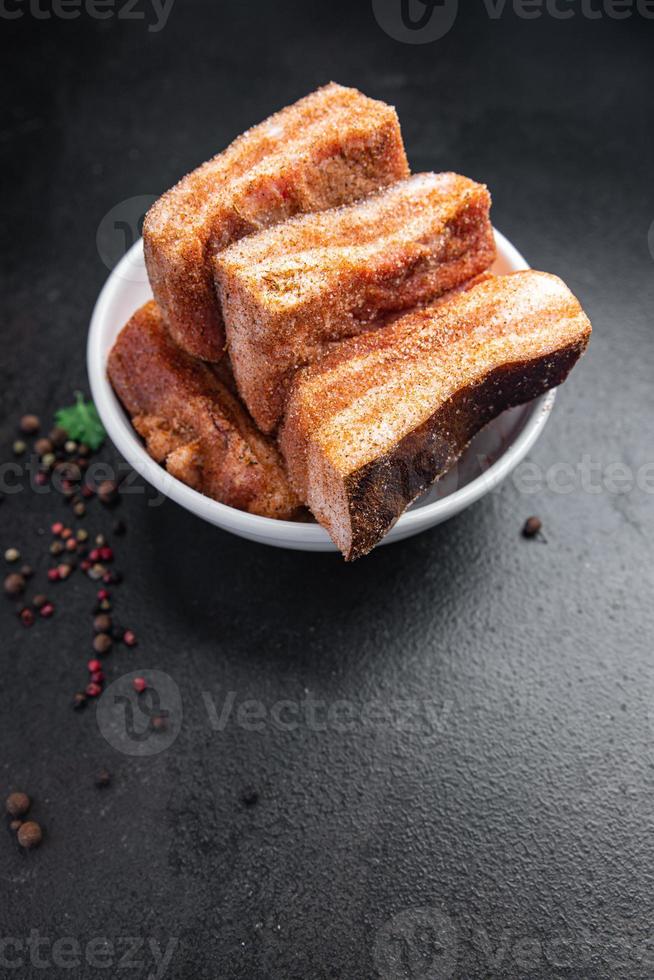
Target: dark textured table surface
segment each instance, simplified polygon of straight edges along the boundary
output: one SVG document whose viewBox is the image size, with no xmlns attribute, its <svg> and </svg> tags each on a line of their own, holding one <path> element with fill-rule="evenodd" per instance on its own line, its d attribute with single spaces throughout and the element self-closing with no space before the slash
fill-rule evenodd
<svg viewBox="0 0 654 980">
<path fill-rule="evenodd" d="M 107 657 L 108 682 L 132 671 L 168 674 L 162 690 L 173 706 L 172 728 L 139 743 L 110 719 L 99 732 L 95 706 L 74 713 L 70 695 L 85 683 L 95 587 L 78 573 L 49 590 L 58 606 L 54 617 L 24 630 L 10 601 L 0 610 L 2 646 L 0 787 L 27 790 L 46 835 L 40 850 L 21 852 L 8 829 L 0 837 L 0 976 L 49 976 L 373 980 L 510 977 L 637 978 L 654 977 L 654 759 L 652 370 L 654 23 L 641 10 L 560 1 L 570 20 L 502 5 L 465 4 L 448 33 L 428 44 L 407 44 L 382 30 L 369 3 L 176 1 L 164 25 L 150 3 L 101 8 L 106 17 L 44 18 L 42 7 L 16 1 L 2 7 L 2 453 L 10 461 L 17 417 L 29 410 L 47 419 L 85 380 L 85 342 L 90 312 L 108 271 L 95 243 L 104 215 L 134 196 L 157 194 L 252 123 L 332 77 L 397 105 L 413 169 L 455 169 L 491 185 L 496 223 L 536 266 L 562 275 L 582 300 L 596 328 L 589 354 L 561 392 L 547 430 L 531 455 L 530 483 L 517 477 L 448 524 L 347 566 L 336 556 L 269 550 L 215 530 L 169 502 L 156 507 L 146 491 L 126 495 L 119 507 L 129 533 L 115 545 L 126 582 L 115 589 L 115 615 L 135 630 L 140 644 Z M 66 511 L 56 494 L 8 493 L 0 509 L 1 547 L 15 546 L 35 564 L 42 589 L 51 521 Z M 82 524 L 94 533 L 111 527 L 113 517 L 93 501 Z M 543 519 L 545 541 L 524 541 L 519 528 L 531 512 Z M 375 6 L 392 33 L 400 15 L 391 1 Z M 102 765 L 112 771 L 112 786 L 97 790 L 93 776 Z"/>
</svg>

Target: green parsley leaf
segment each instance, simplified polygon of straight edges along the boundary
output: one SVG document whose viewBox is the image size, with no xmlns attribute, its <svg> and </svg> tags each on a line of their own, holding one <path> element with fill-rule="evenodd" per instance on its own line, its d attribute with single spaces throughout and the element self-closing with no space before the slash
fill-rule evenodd
<svg viewBox="0 0 654 980">
<path fill-rule="evenodd" d="M 106 437 L 106 433 L 95 407 L 92 401 L 85 402 L 82 392 L 75 392 L 76 404 L 59 410 L 55 415 L 56 424 L 66 431 L 70 439 L 86 444 L 94 451 L 100 448 Z"/>
</svg>

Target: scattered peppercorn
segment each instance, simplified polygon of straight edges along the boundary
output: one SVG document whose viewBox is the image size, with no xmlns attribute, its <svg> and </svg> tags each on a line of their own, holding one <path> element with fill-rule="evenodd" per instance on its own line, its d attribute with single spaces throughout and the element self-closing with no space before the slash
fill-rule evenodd
<svg viewBox="0 0 654 980">
<path fill-rule="evenodd" d="M 10 829 L 14 832 L 16 832 L 22 825 L 23 821 L 18 819 L 14 820 L 12 820 L 9 825 Z"/>
<path fill-rule="evenodd" d="M 60 580 L 60 576 L 58 568 L 53 568 L 48 570 L 47 575 L 49 581 L 55 582 Z"/>
<path fill-rule="evenodd" d="M 99 788 L 105 788 L 110 785 L 111 781 L 111 774 L 107 769 L 103 767 L 97 773 L 95 777 L 95 785 Z"/>
<path fill-rule="evenodd" d="M 23 792 L 13 792 L 6 798 L 6 812 L 13 817 L 22 817 L 27 813 L 31 805 L 31 801 L 28 795 Z"/>
<path fill-rule="evenodd" d="M 77 550 L 77 542 L 75 538 L 70 538 L 66 541 L 65 548 L 67 552 L 73 552 Z"/>
<path fill-rule="evenodd" d="M 147 687 L 147 683 L 144 678 L 140 677 L 135 677 L 132 682 L 134 690 L 138 693 L 142 693 Z"/>
<path fill-rule="evenodd" d="M 52 453 L 54 447 L 50 440 L 46 438 L 41 438 L 36 441 L 34 445 L 34 449 L 39 456 L 42 457 L 47 454 Z"/>
<path fill-rule="evenodd" d="M 87 686 L 85 690 L 87 697 L 95 697 L 99 696 L 102 692 L 102 688 L 99 684 L 95 682 L 90 682 Z"/>
<path fill-rule="evenodd" d="M 26 607 L 20 610 L 19 616 L 24 626 L 29 627 L 33 625 L 34 621 L 34 614 L 32 610 Z"/>
<path fill-rule="evenodd" d="M 521 532 L 525 538 L 532 538 L 539 534 L 542 528 L 542 521 L 536 516 L 531 516 L 526 521 Z"/>
<path fill-rule="evenodd" d="M 28 435 L 32 435 L 39 431 L 40 425 L 40 421 L 37 415 L 31 414 L 26 414 L 20 419 L 19 428 L 22 433 Z"/>
<path fill-rule="evenodd" d="M 85 706 L 87 699 L 87 695 L 81 692 L 77 692 L 73 697 L 72 705 L 75 710 L 79 710 Z"/>
<path fill-rule="evenodd" d="M 69 454 L 73 454 L 77 451 L 78 447 L 77 443 L 73 440 L 70 439 L 65 442 L 64 447 L 65 452 Z"/>
<path fill-rule="evenodd" d="M 22 440 L 16 440 L 13 444 L 13 451 L 15 455 L 19 456 L 24 454 L 27 448 L 26 443 Z"/>
<path fill-rule="evenodd" d="M 112 621 L 109 615 L 102 613 L 95 616 L 93 623 L 93 627 L 96 633 L 110 633 L 112 626 Z"/>
<path fill-rule="evenodd" d="M 107 612 L 111 610 L 112 606 L 110 600 L 102 600 L 98 605 L 98 612 Z"/>
<path fill-rule="evenodd" d="M 123 635 L 123 641 L 125 645 L 129 647 L 133 647 L 137 644 L 137 640 L 135 635 L 132 630 L 126 629 Z"/>
<path fill-rule="evenodd" d="M 39 609 L 43 607 L 48 601 L 46 596 L 41 594 L 37 594 L 33 599 L 33 604 L 35 608 Z"/>
<path fill-rule="evenodd" d="M 91 451 L 89 446 L 81 442 L 78 446 L 78 452 L 80 456 L 85 457 L 89 456 Z"/>
<path fill-rule="evenodd" d="M 76 533 L 76 538 L 78 542 L 85 542 L 88 538 L 88 532 L 83 528 L 79 528 Z"/>
<path fill-rule="evenodd" d="M 48 469 L 52 468 L 56 461 L 56 457 L 52 452 L 48 452 L 41 457 L 41 461 L 42 465 Z"/>
<path fill-rule="evenodd" d="M 80 517 L 84 516 L 86 512 L 86 508 L 84 503 L 80 502 L 74 504 L 73 510 L 76 516 Z"/>
<path fill-rule="evenodd" d="M 108 590 L 102 588 L 97 591 L 97 598 L 101 601 L 106 599 L 110 599 L 110 594 Z"/>
<path fill-rule="evenodd" d="M 18 842 L 23 848 L 30 849 L 39 845 L 42 840 L 42 831 L 40 825 L 34 821 L 27 821 L 21 825 L 17 832 L 17 838 Z"/>
<path fill-rule="evenodd" d="M 64 524 L 61 522 L 56 522 L 51 525 L 51 533 L 56 536 L 60 535 L 64 528 Z"/>
<path fill-rule="evenodd" d="M 15 548 L 10 548 L 5 551 L 4 556 L 5 560 L 9 563 L 14 563 L 20 559 L 20 552 Z"/>
<path fill-rule="evenodd" d="M 24 591 L 26 584 L 24 577 L 16 572 L 7 576 L 4 581 L 4 589 L 7 595 L 12 596 L 18 596 Z"/>
<path fill-rule="evenodd" d="M 61 563 L 63 564 L 58 565 L 56 570 L 57 570 L 60 580 L 64 580 L 68 578 L 72 571 L 72 567 L 70 565 Z"/>
<path fill-rule="evenodd" d="M 40 615 L 45 618 L 49 618 L 53 615 L 54 611 L 54 606 L 51 602 L 47 602 L 40 608 Z"/>
<path fill-rule="evenodd" d="M 117 484 L 113 481 L 108 480 L 102 482 L 99 486 L 97 491 L 100 502 L 106 506 L 114 504 L 117 500 L 118 496 L 118 489 Z"/>
<path fill-rule="evenodd" d="M 20 574 L 26 579 L 32 578 L 34 573 L 32 567 L 24 563 L 20 570 Z"/>
<path fill-rule="evenodd" d="M 106 633 L 100 633 L 95 636 L 92 646 L 95 652 L 101 655 L 107 654 L 112 649 L 112 641 L 110 636 Z"/>
<path fill-rule="evenodd" d="M 58 448 L 63 447 L 69 436 L 63 428 L 56 426 L 49 432 L 49 437 L 54 446 Z"/>
<path fill-rule="evenodd" d="M 241 800 L 245 806 L 249 806 L 248 807 L 256 805 L 259 799 L 259 795 L 257 791 L 252 788 L 247 788 L 242 792 L 241 796 Z"/>
<path fill-rule="evenodd" d="M 167 718 L 163 715 L 154 715 L 151 719 L 151 725 L 152 729 L 156 732 L 161 732 L 167 730 Z"/>
<path fill-rule="evenodd" d="M 64 551 L 65 545 L 60 541 L 56 540 L 51 543 L 49 550 L 51 555 L 60 555 Z"/>
</svg>

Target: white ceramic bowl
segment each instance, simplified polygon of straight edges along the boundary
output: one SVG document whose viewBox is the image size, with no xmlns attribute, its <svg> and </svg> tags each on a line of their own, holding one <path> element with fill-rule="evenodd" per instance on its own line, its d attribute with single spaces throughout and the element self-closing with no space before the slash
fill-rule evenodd
<svg viewBox="0 0 654 980">
<path fill-rule="evenodd" d="M 113 270 L 99 296 L 92 316 L 87 347 L 87 360 L 92 396 L 109 436 L 121 454 L 140 475 L 160 492 L 203 519 L 237 535 L 265 544 L 299 550 L 336 551 L 325 530 L 317 524 L 279 521 L 242 512 L 208 498 L 175 479 L 149 457 L 112 390 L 106 375 L 106 360 L 117 334 L 135 310 L 152 296 L 145 269 L 142 243 L 139 239 Z M 514 469 L 536 442 L 546 423 L 555 399 L 555 392 L 551 391 L 527 405 L 505 412 L 478 434 L 458 463 L 402 516 L 383 540 L 383 544 L 401 540 L 449 519 L 491 491 Z M 507 239 L 496 231 L 498 258 L 493 271 L 505 273 L 529 268 L 525 260 Z"/>
</svg>

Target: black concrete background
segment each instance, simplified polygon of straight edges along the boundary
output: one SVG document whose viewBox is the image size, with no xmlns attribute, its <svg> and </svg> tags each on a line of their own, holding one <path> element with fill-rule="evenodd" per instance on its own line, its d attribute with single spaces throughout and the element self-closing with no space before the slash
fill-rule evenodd
<svg viewBox="0 0 654 980">
<path fill-rule="evenodd" d="M 47 835 L 40 850 L 23 855 L 8 830 L 0 835 L 0 936 L 20 944 L 1 946 L 0 976 L 147 976 L 155 973 L 151 939 L 173 950 L 166 977 L 259 980 L 535 977 L 652 978 L 654 694 L 652 651 L 652 313 L 654 266 L 647 239 L 652 220 L 654 24 L 643 16 L 590 18 L 573 2 L 574 18 L 524 19 L 511 8 L 491 19 L 482 3 L 465 5 L 447 36 L 424 46 L 399 43 L 379 28 L 369 2 L 177 0 L 164 30 L 148 31 L 148 20 L 43 18 L 18 0 L 2 9 L 24 16 L 2 20 L 2 447 L 9 460 L 16 418 L 28 409 L 46 417 L 85 384 L 85 338 L 94 300 L 108 272 L 95 248 L 97 227 L 110 208 L 135 195 L 154 195 L 269 112 L 333 78 L 396 104 L 413 168 L 455 169 L 487 182 L 494 193 L 494 220 L 536 266 L 561 274 L 579 295 L 595 325 L 591 350 L 560 395 L 548 428 L 531 456 L 542 476 L 535 494 L 510 482 L 447 525 L 346 566 L 336 557 L 266 549 L 213 530 L 171 503 L 151 507 L 147 494 L 129 495 L 120 506 L 130 530 L 118 547 L 127 582 L 117 591 L 116 616 L 139 634 L 138 648 L 116 650 L 106 662 L 109 681 L 135 669 L 166 671 L 182 693 L 184 718 L 175 744 L 150 757 L 126 756 L 99 735 L 94 708 L 75 714 L 69 699 L 85 678 L 93 587 L 79 576 L 49 590 L 59 605 L 56 617 L 24 631 L 10 602 L 1 611 L 0 786 L 27 789 Z M 59 500 L 23 491 L 0 506 L 1 546 L 15 545 L 45 573 L 46 526 L 65 510 Z M 532 511 L 544 520 L 546 542 L 525 542 L 519 528 Z M 222 730 L 213 730 L 203 690 L 218 713 L 230 691 L 235 705 Z M 253 698 L 267 715 L 255 731 L 238 707 Z M 111 526 L 108 516 L 92 506 L 85 524 L 92 532 Z M 112 787 L 98 791 L 92 775 L 103 764 L 115 775 Z M 126 967 L 127 936 L 147 943 Z M 25 946 L 32 929 L 45 939 L 38 952 Z M 255 806 L 241 800 L 248 786 L 260 794 Z M 624 464 L 635 483 L 628 488 L 615 464 Z"/>
</svg>

